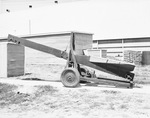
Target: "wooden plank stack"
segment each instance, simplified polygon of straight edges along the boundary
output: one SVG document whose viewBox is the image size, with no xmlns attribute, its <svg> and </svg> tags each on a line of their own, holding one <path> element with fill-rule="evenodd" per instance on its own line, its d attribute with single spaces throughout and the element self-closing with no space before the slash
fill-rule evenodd
<svg viewBox="0 0 150 118">
<path fill-rule="evenodd" d="M 24 52 L 24 47 L 22 46 L 11 43 L 3 42 L 4 43 L 0 43 L 0 77 L 8 77 L 19 76 L 24 74 L 24 57 L 25 59 Z"/>
<path fill-rule="evenodd" d="M 137 65 L 140 65 L 142 61 L 142 53 L 143 52 L 139 51 L 125 50 L 124 53 L 124 61 L 131 63 L 133 63 Z"/>
</svg>

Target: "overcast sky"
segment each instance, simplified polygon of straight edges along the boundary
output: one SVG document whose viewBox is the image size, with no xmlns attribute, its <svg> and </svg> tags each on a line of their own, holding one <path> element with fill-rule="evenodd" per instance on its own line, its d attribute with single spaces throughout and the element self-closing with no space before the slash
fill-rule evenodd
<svg viewBox="0 0 150 118">
<path fill-rule="evenodd" d="M 0 37 L 4 37 L 8 35 L 8 33 L 16 35 L 25 35 L 30 33 L 30 29 L 32 34 L 43 33 L 53 32 L 70 31 L 80 31 L 85 32 L 94 33 L 94 39 L 108 39 L 115 38 L 138 37 L 150 37 L 150 1 L 148 0 L 99 0 L 92 2 L 92 0 L 89 2 L 81 2 L 67 3 L 55 5 L 48 6 L 39 8 L 16 12 L 5 13 L 0 15 Z"/>
</svg>

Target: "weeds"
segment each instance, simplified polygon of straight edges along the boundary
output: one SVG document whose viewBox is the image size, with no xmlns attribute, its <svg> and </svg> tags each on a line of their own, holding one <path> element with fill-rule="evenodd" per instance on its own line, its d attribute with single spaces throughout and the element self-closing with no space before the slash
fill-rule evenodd
<svg viewBox="0 0 150 118">
<path fill-rule="evenodd" d="M 36 97 L 39 97 L 43 95 L 52 94 L 58 91 L 58 90 L 51 86 L 47 86 L 49 85 L 45 86 L 38 86 L 38 88 L 35 94 Z"/>
<path fill-rule="evenodd" d="M 50 86 L 35 86 L 37 87 L 37 91 L 35 91 L 35 92 L 31 94 L 25 93 L 15 92 L 16 91 L 18 87 L 14 85 L 4 84 L 0 83 L 0 106 L 1 108 L 6 106 L 15 104 L 18 105 L 23 104 L 25 102 L 32 102 L 36 99 L 43 96 L 43 95 L 47 95 L 52 94 L 57 91 L 56 89 Z"/>
</svg>

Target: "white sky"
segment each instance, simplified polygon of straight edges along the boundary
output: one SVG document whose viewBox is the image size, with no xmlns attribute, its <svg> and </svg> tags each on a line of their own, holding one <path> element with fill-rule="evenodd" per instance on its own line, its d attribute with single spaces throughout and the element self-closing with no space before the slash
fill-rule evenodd
<svg viewBox="0 0 150 118">
<path fill-rule="evenodd" d="M 62 4 L 47 6 L 49 7 L 44 7 L 17 12 L 13 12 L 2 14 L 0 16 L 0 37 L 5 37 L 9 34 L 20 35 L 24 35 L 29 34 L 29 18 L 31 23 L 31 34 L 44 33 L 52 32 L 71 31 L 80 31 L 85 32 L 94 33 L 94 39 L 108 39 L 115 38 L 138 37 L 150 37 L 150 0 L 99 0 L 92 2 L 90 2 L 84 2 L 86 1 L 80 2 L 66 3 Z"/>
</svg>

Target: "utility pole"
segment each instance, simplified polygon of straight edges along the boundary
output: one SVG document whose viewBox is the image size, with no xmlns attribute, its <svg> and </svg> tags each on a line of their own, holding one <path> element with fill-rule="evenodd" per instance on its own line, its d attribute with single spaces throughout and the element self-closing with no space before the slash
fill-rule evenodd
<svg viewBox="0 0 150 118">
<path fill-rule="evenodd" d="M 31 20 L 29 18 L 29 34 L 31 34 Z"/>
</svg>

